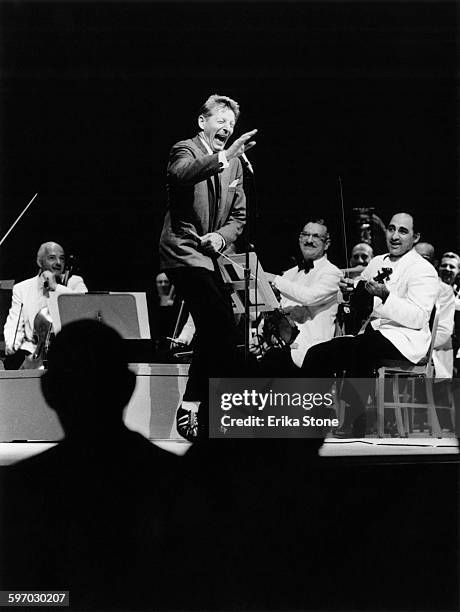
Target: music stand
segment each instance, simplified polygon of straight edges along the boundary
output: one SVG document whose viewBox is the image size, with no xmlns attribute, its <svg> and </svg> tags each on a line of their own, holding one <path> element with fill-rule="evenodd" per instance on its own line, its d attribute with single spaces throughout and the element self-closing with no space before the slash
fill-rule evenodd
<svg viewBox="0 0 460 612">
<path fill-rule="evenodd" d="M 249 252 L 249 268 L 250 272 L 249 285 L 249 314 L 270 311 L 279 307 L 279 303 L 267 279 L 255 252 Z M 232 298 L 234 313 L 239 314 L 245 313 L 245 281 L 244 277 L 246 258 L 246 254 L 239 254 L 222 257 L 218 260 L 224 282 L 232 286 Z"/>
<path fill-rule="evenodd" d="M 3 328 L 8 315 L 11 303 L 11 292 L 15 283 L 15 280 L 0 280 L 0 352 L 4 352 L 4 343 Z"/>
<path fill-rule="evenodd" d="M 102 322 L 115 329 L 125 340 L 137 340 L 141 339 L 150 340 L 150 331 L 145 293 L 112 292 L 110 293 L 65 294 L 60 294 L 54 299 L 50 299 L 49 305 L 51 317 L 53 321 L 53 328 L 55 333 L 59 332 L 62 326 L 73 321 L 84 319 L 92 319 Z"/>
</svg>

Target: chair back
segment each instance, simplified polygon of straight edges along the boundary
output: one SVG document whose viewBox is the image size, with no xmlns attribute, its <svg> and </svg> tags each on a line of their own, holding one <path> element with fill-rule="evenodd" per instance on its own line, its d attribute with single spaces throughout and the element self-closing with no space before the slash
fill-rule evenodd
<svg viewBox="0 0 460 612">
<path fill-rule="evenodd" d="M 434 305 L 432 316 L 430 319 L 431 337 L 429 348 L 427 354 L 427 375 L 431 376 L 433 367 L 432 362 L 432 355 L 434 348 L 437 330 L 438 325 L 439 313 L 438 309 Z"/>
</svg>

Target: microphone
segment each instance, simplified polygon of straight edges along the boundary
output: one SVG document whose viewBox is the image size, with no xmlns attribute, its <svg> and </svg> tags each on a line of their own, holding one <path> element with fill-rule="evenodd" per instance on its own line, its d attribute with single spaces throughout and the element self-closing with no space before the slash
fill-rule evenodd
<svg viewBox="0 0 460 612">
<path fill-rule="evenodd" d="M 254 174 L 254 170 L 252 165 L 245 153 L 242 153 L 240 157 L 244 162 L 247 168 L 250 172 L 252 174 Z"/>
</svg>

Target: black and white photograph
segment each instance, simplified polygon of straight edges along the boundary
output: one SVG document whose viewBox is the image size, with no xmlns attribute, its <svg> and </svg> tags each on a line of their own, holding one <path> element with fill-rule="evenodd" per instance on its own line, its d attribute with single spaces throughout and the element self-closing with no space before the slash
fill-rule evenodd
<svg viewBox="0 0 460 612">
<path fill-rule="evenodd" d="M 58 607 L 75 611 L 458 611 L 460 604 L 459 577 L 460 237 L 458 76 L 459 13 L 456 1 L 336 0 L 206 0 L 1 0 L 0 17 L 0 608 Z"/>
</svg>

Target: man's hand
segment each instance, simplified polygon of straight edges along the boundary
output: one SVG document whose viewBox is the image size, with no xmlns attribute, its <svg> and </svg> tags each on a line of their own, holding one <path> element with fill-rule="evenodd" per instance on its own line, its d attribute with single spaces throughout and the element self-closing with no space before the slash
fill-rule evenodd
<svg viewBox="0 0 460 612">
<path fill-rule="evenodd" d="M 386 286 L 373 280 L 368 280 L 365 284 L 365 288 L 367 292 L 374 296 L 379 297 L 382 301 L 384 303 L 390 293 Z"/>
<path fill-rule="evenodd" d="M 245 133 L 232 143 L 232 144 L 225 152 L 227 160 L 240 156 L 254 146 L 257 143 L 254 141 L 250 141 L 251 137 L 257 132 L 257 129 L 252 130 L 252 131 Z"/>
<path fill-rule="evenodd" d="M 308 315 L 308 307 L 298 304 L 297 305 L 289 306 L 282 308 L 283 313 L 287 315 L 294 321 L 298 323 L 304 323 Z"/>
<path fill-rule="evenodd" d="M 200 248 L 205 254 L 210 255 L 214 254 L 219 253 L 224 245 L 225 241 L 223 237 L 219 233 L 215 232 L 211 232 L 204 235 L 200 238 Z"/>
<path fill-rule="evenodd" d="M 187 336 L 181 337 L 183 336 L 179 336 L 179 337 L 175 339 L 175 344 L 180 345 L 178 346 L 186 347 L 190 345 L 191 341 L 192 338 L 190 338 Z"/>
<path fill-rule="evenodd" d="M 249 346 L 249 351 L 252 355 L 257 356 L 263 355 L 264 352 L 266 348 L 263 340 L 258 334 L 250 339 Z"/>
<path fill-rule="evenodd" d="M 52 291 L 56 290 L 57 285 L 56 276 L 54 273 L 48 270 L 44 270 L 41 274 L 41 276 L 43 280 L 45 289 Z"/>
<path fill-rule="evenodd" d="M 354 289 L 354 284 L 353 279 L 347 277 L 345 278 L 341 278 L 339 282 L 339 287 L 343 295 L 346 300 L 350 296 Z"/>
<path fill-rule="evenodd" d="M 5 345 L 5 354 L 9 356 L 9 355 L 13 355 L 16 351 L 14 349 L 11 345 Z"/>
</svg>

